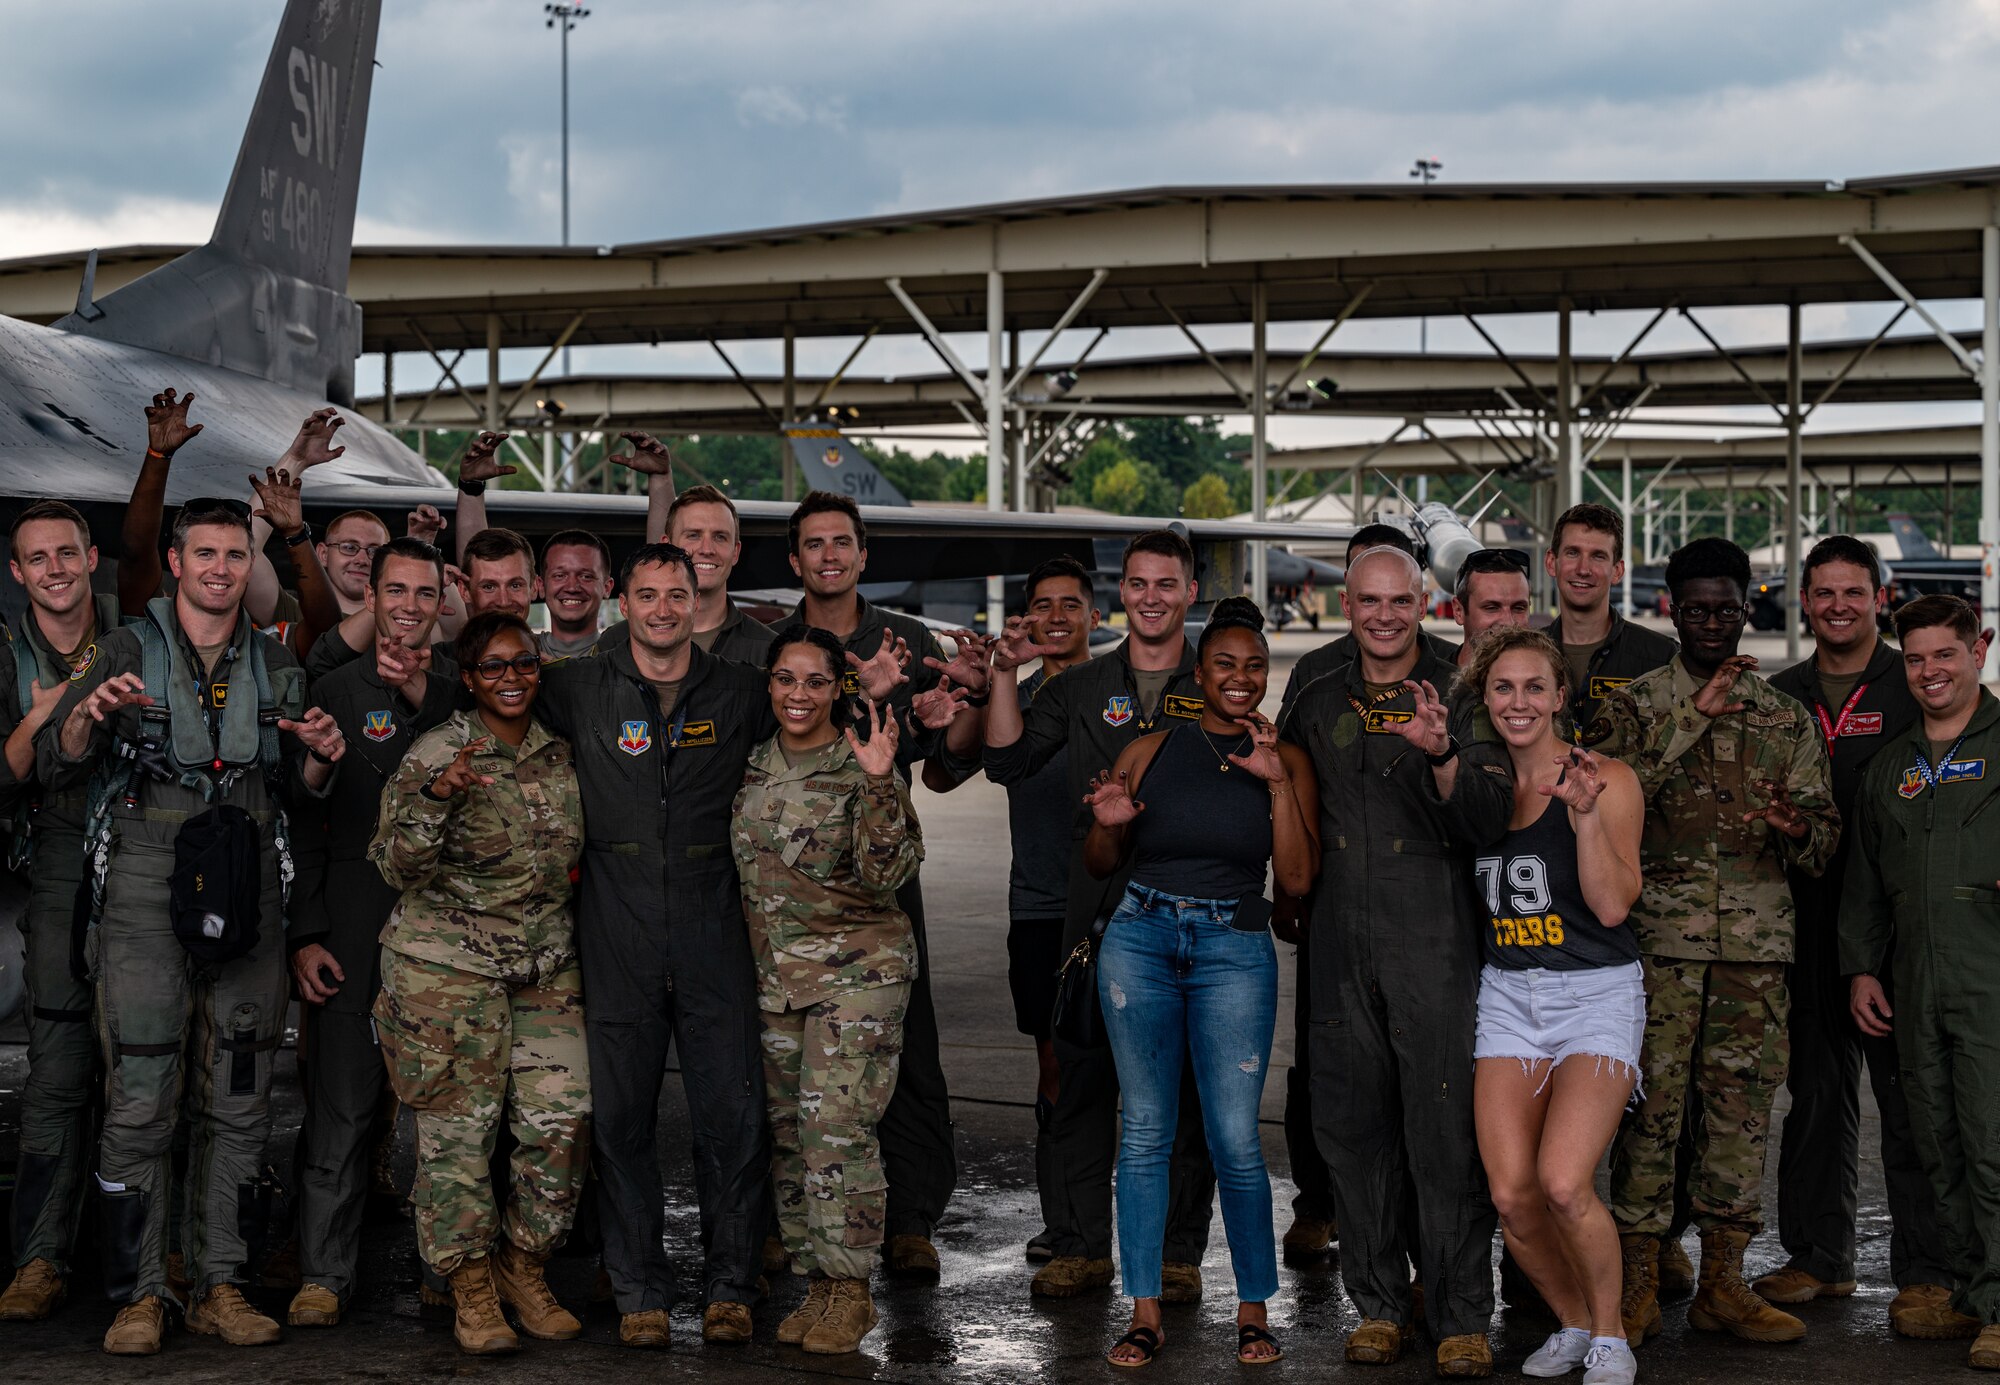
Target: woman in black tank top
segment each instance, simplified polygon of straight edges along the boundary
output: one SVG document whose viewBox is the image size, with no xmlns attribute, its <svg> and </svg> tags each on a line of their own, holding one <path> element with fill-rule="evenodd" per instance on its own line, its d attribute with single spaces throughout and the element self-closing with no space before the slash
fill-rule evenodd
<svg viewBox="0 0 2000 1385">
<path fill-rule="evenodd" d="M 1475 882 L 1488 908 L 1475 1054 L 1474 1108 L 1479 1147 L 1507 1246 L 1562 1324 L 1523 1367 L 1530 1376 L 1556 1376 L 1583 1365 L 1587 1379 L 1631 1380 L 1636 1369 L 1622 1327 L 1620 1243 L 1611 1217 L 1594 1190 L 1594 1173 L 1634 1089 L 1645 1008 L 1637 945 L 1624 921 L 1641 888 L 1639 853 L 1644 804 L 1636 776 L 1628 766 L 1563 743 L 1555 722 L 1568 697 L 1568 662 L 1547 636 L 1527 628 L 1500 628 L 1483 635 L 1459 680 L 1479 694 L 1513 762 L 1516 796 L 1508 833 L 1475 860 Z"/>
<path fill-rule="evenodd" d="M 1277 974 L 1264 886 L 1268 866 L 1282 891 L 1303 895 L 1318 870 L 1317 799 L 1310 759 L 1295 746 L 1277 744 L 1275 728 L 1257 710 L 1267 690 L 1268 650 L 1255 604 L 1234 597 L 1217 605 L 1201 638 L 1195 675 L 1202 699 L 1170 699 L 1162 708 L 1171 730 L 1137 739 L 1095 783 L 1089 800 L 1095 819 L 1085 845 L 1085 864 L 1097 877 L 1113 876 L 1129 863 L 1130 881 L 1098 947 L 1099 997 L 1124 1100 L 1115 1208 L 1124 1288 L 1134 1301 L 1131 1329 L 1109 1353 L 1114 1366 L 1143 1366 L 1163 1344 L 1160 1315 L 1168 1175 L 1184 1066 L 1193 1067 L 1231 1251 L 1239 1301 L 1237 1354 L 1248 1365 L 1274 1361 L 1282 1353 L 1268 1329 L 1265 1302 L 1278 1288 L 1270 1186 L 1257 1124 L 1276 1016 Z"/>
</svg>

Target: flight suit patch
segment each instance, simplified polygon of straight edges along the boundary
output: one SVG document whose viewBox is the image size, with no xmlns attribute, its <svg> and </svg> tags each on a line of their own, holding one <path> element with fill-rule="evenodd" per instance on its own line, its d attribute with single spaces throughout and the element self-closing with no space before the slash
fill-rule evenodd
<svg viewBox="0 0 2000 1385">
<path fill-rule="evenodd" d="M 93 642 L 84 652 L 72 670 L 68 681 L 74 682 L 82 680 L 96 661 L 98 650 L 98 646 Z"/>
<path fill-rule="evenodd" d="M 1111 695 L 1102 713 L 1103 720 L 1112 727 L 1122 727 L 1133 719 L 1133 698 L 1129 695 Z"/>
<path fill-rule="evenodd" d="M 1979 759 L 1954 761 L 1944 765 L 1938 774 L 1938 781 L 1941 785 L 1960 782 L 1983 780 L 1985 764 L 1984 758 Z"/>
<path fill-rule="evenodd" d="M 851 696 L 860 694 L 861 690 L 858 674 L 854 669 L 848 669 L 842 674 L 842 694 Z"/>
<path fill-rule="evenodd" d="M 1203 698 L 1168 694 L 1164 699 L 1163 710 L 1165 715 L 1182 718 L 1199 719 L 1205 706 Z"/>
<path fill-rule="evenodd" d="M 1413 720 L 1413 712 L 1376 709 L 1367 712 L 1363 718 L 1363 729 L 1370 734 L 1396 734 L 1396 728 Z"/>
<path fill-rule="evenodd" d="M 1628 677 L 1616 677 L 1599 675 L 1590 677 L 1588 684 L 1588 696 L 1593 700 L 1601 700 L 1614 690 L 1625 687 L 1636 680 Z"/>
<path fill-rule="evenodd" d="M 1592 720 L 1586 727 L 1579 738 L 1582 744 L 1593 747 L 1601 744 L 1613 735 L 1613 727 L 1609 717 L 1600 715 Z"/>
<path fill-rule="evenodd" d="M 367 712 L 364 716 L 363 731 L 364 736 L 371 741 L 380 742 L 388 740 L 396 733 L 397 727 L 391 711 L 384 710 Z"/>
<path fill-rule="evenodd" d="M 1869 713 L 1851 713 L 1840 723 L 1836 734 L 1840 736 L 1869 736 L 1883 734 L 1883 712 L 1871 712 Z"/>
<path fill-rule="evenodd" d="M 211 708 L 220 709 L 226 706 L 228 686 L 226 682 L 211 684 L 209 690 L 209 704 Z"/>
<path fill-rule="evenodd" d="M 711 719 L 697 722 L 688 722 L 680 729 L 680 734 L 671 741 L 671 748 L 714 746 L 717 742 L 715 724 Z"/>
<path fill-rule="evenodd" d="M 622 722 L 619 737 L 616 743 L 618 748 L 629 755 L 636 756 L 642 754 L 652 746 L 652 736 L 650 723 L 644 720 L 629 720 Z"/>
</svg>

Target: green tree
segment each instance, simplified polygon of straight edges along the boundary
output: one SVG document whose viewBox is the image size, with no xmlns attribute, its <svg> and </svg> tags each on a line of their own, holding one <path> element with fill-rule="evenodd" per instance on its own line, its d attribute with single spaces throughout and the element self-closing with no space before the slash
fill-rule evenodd
<svg viewBox="0 0 2000 1385">
<path fill-rule="evenodd" d="M 1225 518 L 1236 512 L 1230 486 L 1221 475 L 1211 472 L 1199 477 L 1184 488 L 1180 509 L 1183 516 L 1190 519 L 1216 519 Z"/>
<path fill-rule="evenodd" d="M 1149 463 L 1125 456 L 1100 472 L 1093 480 L 1089 494 L 1092 506 L 1112 514 L 1170 517 L 1177 513 L 1178 507 L 1172 485 Z"/>
</svg>

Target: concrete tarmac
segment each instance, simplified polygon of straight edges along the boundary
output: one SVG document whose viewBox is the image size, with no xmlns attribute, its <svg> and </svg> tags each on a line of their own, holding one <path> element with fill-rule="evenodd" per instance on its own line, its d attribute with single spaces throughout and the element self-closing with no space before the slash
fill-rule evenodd
<svg viewBox="0 0 2000 1385">
<path fill-rule="evenodd" d="M 936 989 L 962 1165 L 958 1190 L 937 1237 L 945 1272 L 935 1288 L 875 1279 L 882 1322 L 855 1357 L 814 1357 L 772 1342 L 776 1322 L 803 1297 L 803 1281 L 782 1275 L 755 1314 L 758 1340 L 746 1348 L 706 1348 L 699 1340 L 699 1303 L 676 1308 L 671 1350 L 644 1354 L 617 1347 L 615 1311 L 591 1304 L 582 1341 L 528 1344 L 518 1357 L 475 1361 L 456 1352 L 446 1312 L 419 1307 L 416 1258 L 408 1221 L 387 1217 L 368 1224 L 360 1285 L 340 1328 L 288 1330 L 279 1346 L 244 1350 L 178 1331 L 159 1357 L 134 1362 L 104 1357 L 97 1346 L 114 1310 L 99 1297 L 92 1267 L 82 1267 L 73 1301 L 47 1324 L 0 1325 L 0 1381 L 27 1384 L 127 1378 L 187 1382 L 481 1379 L 490 1381 L 703 1380 L 720 1384 L 813 1376 L 894 1381 L 1093 1381 L 1124 1379 L 1101 1356 L 1127 1323 L 1128 1305 L 1110 1292 L 1060 1303 L 1030 1299 L 1023 1243 L 1041 1227 L 1032 1164 L 1034 1060 L 1030 1041 L 1016 1032 L 1006 978 L 1005 881 L 1008 857 L 1004 793 L 978 778 L 949 797 L 918 792 L 928 851 L 925 879 Z M 1651 1382 L 1822 1382 L 1964 1379 L 1965 1342 L 1919 1343 L 1894 1338 L 1887 1327 L 1889 1226 L 1871 1101 L 1863 1099 L 1859 1290 L 1853 1298 L 1805 1305 L 1808 1339 L 1792 1346 L 1757 1346 L 1690 1330 L 1682 1303 L 1666 1305 L 1666 1332 L 1639 1352 L 1642 1379 Z M 1434 1378 L 1427 1340 L 1392 1368 L 1346 1365 L 1341 1345 L 1359 1317 L 1341 1289 L 1337 1253 L 1318 1267 L 1282 1269 L 1270 1319 L 1288 1354 L 1284 1361 L 1257 1373 L 1235 1363 L 1230 1263 L 1218 1212 L 1203 1272 L 1208 1294 L 1200 1305 L 1166 1310 L 1167 1345 L 1144 1377 L 1158 1385 L 1232 1379 L 1409 1382 Z M 683 1293 L 700 1292 L 686 1125 L 677 1076 L 664 1089 L 659 1138 L 668 1185 L 668 1240 Z M 1281 946 L 1281 1015 L 1264 1105 L 1264 1143 L 1274 1182 L 1276 1231 L 1288 1226 L 1290 1186 L 1281 1124 L 1285 1070 L 1291 1065 L 1291 948 Z M 12 1166 L 26 1058 L 18 1029 L 0 1033 L 0 1168 Z M 1498 1376 L 1514 1376 L 1551 1324 L 1502 1308 L 1493 1323 Z M 290 1061 L 281 1059 L 271 1162 L 286 1175 L 300 1111 Z M 550 1277 L 566 1303 L 583 1310 L 594 1279 L 595 1259 L 584 1251 L 557 1258 Z M 1750 1248 L 1752 1274 L 1777 1266 L 1774 1187 L 1767 1184 L 1768 1231 Z M 1321 639 L 1301 630 L 1277 639 L 1277 675 Z M 1745 643 L 1773 671 L 1782 664 L 1782 639 L 1754 636 Z M 252 1298 L 282 1319 L 288 1288 L 255 1288 Z M 407 1187 L 412 1162 L 406 1118 L 398 1170 Z"/>
</svg>

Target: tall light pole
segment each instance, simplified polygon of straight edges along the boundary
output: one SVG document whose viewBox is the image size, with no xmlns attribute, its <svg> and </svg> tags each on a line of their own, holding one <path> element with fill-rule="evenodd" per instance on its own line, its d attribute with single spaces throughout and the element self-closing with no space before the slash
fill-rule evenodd
<svg viewBox="0 0 2000 1385">
<path fill-rule="evenodd" d="M 1420 179 L 1423 185 L 1427 187 L 1433 182 L 1442 168 L 1442 160 L 1426 157 L 1419 157 L 1408 172 L 1410 177 Z M 1420 318 L 1420 352 L 1427 353 L 1427 318 Z"/>
<path fill-rule="evenodd" d="M 546 27 L 559 30 L 561 35 L 561 244 L 566 247 L 570 244 L 570 175 L 569 128 L 568 36 L 570 31 L 592 12 L 588 8 L 576 3 L 547 3 L 545 7 Z M 570 350 L 565 345 L 563 370 L 566 377 L 570 371 Z"/>
</svg>

